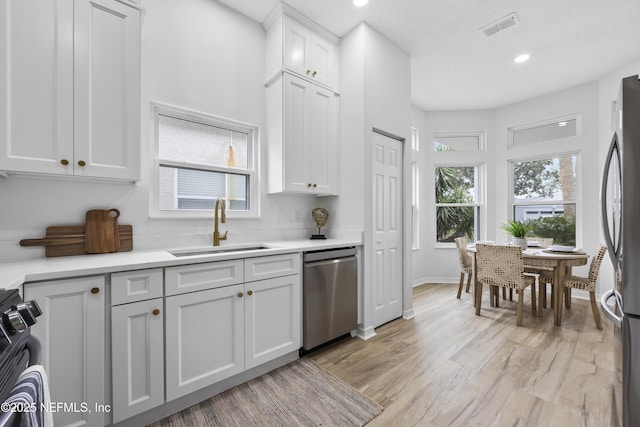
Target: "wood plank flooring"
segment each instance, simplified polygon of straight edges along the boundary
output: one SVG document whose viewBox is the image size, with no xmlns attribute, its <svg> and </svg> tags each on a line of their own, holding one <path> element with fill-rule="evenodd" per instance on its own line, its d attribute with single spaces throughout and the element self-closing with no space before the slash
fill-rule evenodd
<svg viewBox="0 0 640 427">
<path fill-rule="evenodd" d="M 415 318 L 410 320 L 398 319 L 376 329 L 377 336 L 367 341 L 352 338 L 308 355 L 321 366 L 385 407 L 384 412 L 366 426 L 370 427 L 405 426 L 552 426 L 563 427 L 582 426 L 605 427 L 610 425 L 611 409 L 611 383 L 613 376 L 613 325 L 603 319 L 604 331 L 596 329 L 589 302 L 573 298 L 571 310 L 564 310 L 562 326 L 554 326 L 552 309 L 544 309 L 543 318 L 531 317 L 530 296 L 525 293 L 525 307 L 522 327 L 516 327 L 516 303 L 501 300 L 498 308 L 489 306 L 488 293 L 484 293 L 481 316 L 475 316 L 471 294 L 463 292 L 461 300 L 456 299 L 457 284 L 426 284 L 414 289 Z"/>
</svg>

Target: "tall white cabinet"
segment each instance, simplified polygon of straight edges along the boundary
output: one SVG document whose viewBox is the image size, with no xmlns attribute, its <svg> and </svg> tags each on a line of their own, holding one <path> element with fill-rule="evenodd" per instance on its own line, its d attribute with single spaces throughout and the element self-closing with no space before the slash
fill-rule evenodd
<svg viewBox="0 0 640 427">
<path fill-rule="evenodd" d="M 0 128 L 3 132 L 0 138 L 0 171 L 70 175 L 133 181 L 140 179 L 140 11 L 134 2 L 111 0 L 0 0 Z"/>
<path fill-rule="evenodd" d="M 269 193 L 284 193 L 326 195 L 338 195 L 339 94 L 338 89 L 338 39 L 283 4 L 265 23 L 267 30 L 267 91 L 268 189 Z"/>
</svg>

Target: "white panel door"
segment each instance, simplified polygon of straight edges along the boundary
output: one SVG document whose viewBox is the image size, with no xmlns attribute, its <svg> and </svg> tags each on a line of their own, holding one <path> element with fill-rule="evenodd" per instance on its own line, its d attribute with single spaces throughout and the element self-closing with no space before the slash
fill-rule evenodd
<svg viewBox="0 0 640 427">
<path fill-rule="evenodd" d="M 160 405 L 164 403 L 164 351 L 163 298 L 157 298 L 149 300 L 112 307 L 112 335 L 113 423 L 118 422 Z"/>
<path fill-rule="evenodd" d="M 43 313 L 31 330 L 42 344 L 42 364 L 47 372 L 49 379 L 51 402 L 58 402 L 76 406 L 78 411 L 56 411 L 53 415 L 55 426 L 105 426 L 105 412 L 95 411 L 96 405 L 105 405 L 105 320 L 105 276 L 92 277 L 44 282 L 24 285 L 25 300 L 37 300 Z M 84 404 L 92 411 L 83 412 L 80 406 Z"/>
<path fill-rule="evenodd" d="M 402 142 L 373 131 L 372 135 L 373 145 L 373 260 L 373 323 L 375 327 L 402 316 L 402 292 L 403 288 L 402 263 Z"/>
<path fill-rule="evenodd" d="M 244 300 L 243 285 L 234 285 L 215 289 L 188 293 L 165 298 L 166 374 L 166 402 L 170 401 L 242 372 L 244 368 Z"/>
<path fill-rule="evenodd" d="M 302 321 L 301 312 L 301 282 L 299 274 L 258 281 L 245 284 L 246 293 L 245 310 L 245 369 L 249 369 L 271 360 L 299 349 L 301 345 L 300 338 L 300 329 Z"/>
<path fill-rule="evenodd" d="M 125 179 L 139 179 L 140 139 L 140 11 L 114 0 L 75 0 L 75 51 L 74 64 L 75 84 L 74 91 L 75 175 L 81 175 Z"/>
<path fill-rule="evenodd" d="M 0 170 L 68 174 L 73 174 L 73 3 L 67 0 L 0 0 Z"/>
</svg>

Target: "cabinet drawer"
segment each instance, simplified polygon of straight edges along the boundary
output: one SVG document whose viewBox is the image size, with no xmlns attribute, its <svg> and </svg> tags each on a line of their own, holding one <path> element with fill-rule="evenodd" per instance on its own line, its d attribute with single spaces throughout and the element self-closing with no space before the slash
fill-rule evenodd
<svg viewBox="0 0 640 427">
<path fill-rule="evenodd" d="M 275 255 L 271 256 L 252 258 L 246 259 L 244 270 L 245 282 L 260 280 L 300 273 L 301 256 L 298 252 L 293 254 Z"/>
<path fill-rule="evenodd" d="M 165 296 L 175 295 L 190 292 L 210 289 L 237 284 L 243 282 L 243 260 L 234 260 L 184 266 L 170 267 L 165 269 Z"/>
<path fill-rule="evenodd" d="M 129 303 L 161 297 L 163 296 L 163 275 L 162 268 L 144 270 L 121 272 L 111 274 L 111 306 L 122 304 Z"/>
</svg>

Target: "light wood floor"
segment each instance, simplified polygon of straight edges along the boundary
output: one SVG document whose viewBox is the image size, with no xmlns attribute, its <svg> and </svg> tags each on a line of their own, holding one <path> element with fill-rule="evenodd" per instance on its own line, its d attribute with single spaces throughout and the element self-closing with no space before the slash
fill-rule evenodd
<svg viewBox="0 0 640 427">
<path fill-rule="evenodd" d="M 564 310 L 562 326 L 553 326 L 553 310 L 545 308 L 543 318 L 531 317 L 529 294 L 525 294 L 525 310 L 522 327 L 516 327 L 516 304 L 501 300 L 499 308 L 490 307 L 488 295 L 484 295 L 481 316 L 475 316 L 471 295 L 463 292 L 461 300 L 456 299 L 457 285 L 445 284 L 426 284 L 414 289 L 415 318 L 410 320 L 398 319 L 376 329 L 377 336 L 367 341 L 352 338 L 308 355 L 327 370 L 385 407 L 384 412 L 366 426 L 393 426 L 556 426 L 561 427 L 582 426 L 605 427 L 610 425 L 613 335 L 613 324 L 603 319 L 604 331 L 596 329 L 588 301 L 573 298 L 571 310 Z"/>
</svg>

